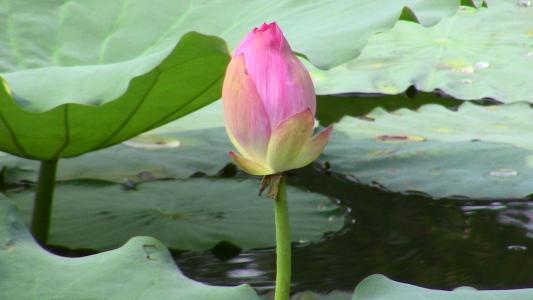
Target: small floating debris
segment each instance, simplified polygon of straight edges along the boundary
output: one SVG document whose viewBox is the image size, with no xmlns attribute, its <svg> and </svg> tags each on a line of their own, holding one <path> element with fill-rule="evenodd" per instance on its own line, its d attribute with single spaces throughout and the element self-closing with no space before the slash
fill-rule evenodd
<svg viewBox="0 0 533 300">
<path fill-rule="evenodd" d="M 161 136 L 157 135 L 142 135 L 137 137 L 136 137 L 127 141 L 123 142 L 124 145 L 136 148 L 147 150 L 158 150 L 176 148 L 182 144 L 177 139 L 170 137 Z"/>
<path fill-rule="evenodd" d="M 474 66 L 475 69 L 478 70 L 485 69 L 489 67 L 490 65 L 490 63 L 482 61 L 478 62 L 476 62 Z"/>
<path fill-rule="evenodd" d="M 465 213 L 479 211 L 487 210 L 490 211 L 498 211 L 507 209 L 507 206 L 503 204 L 500 202 L 493 202 L 488 205 L 466 205 L 462 207 L 462 209 Z"/>
<path fill-rule="evenodd" d="M 509 245 L 508 247 L 507 245 L 507 249 L 511 251 L 524 251 L 528 249 L 528 247 L 527 246 L 519 245 Z"/>
<path fill-rule="evenodd" d="M 489 175 L 493 177 L 500 178 L 508 178 L 515 177 L 519 174 L 518 173 L 516 170 L 509 168 L 503 168 L 501 169 L 497 169 L 490 172 Z"/>
<path fill-rule="evenodd" d="M 227 272 L 228 277 L 233 278 L 248 278 L 257 277 L 262 275 L 266 272 L 251 268 L 249 269 L 237 269 Z"/>
<path fill-rule="evenodd" d="M 380 135 L 375 138 L 379 141 L 393 143 L 397 143 L 418 142 L 422 142 L 428 140 L 424 137 L 418 136 L 397 135 L 396 135 Z"/>
<path fill-rule="evenodd" d="M 473 66 L 465 66 L 467 67 L 463 67 L 456 70 L 459 72 L 465 74 L 470 74 L 474 73 L 475 70 Z"/>
<path fill-rule="evenodd" d="M 522 7 L 528 7 L 532 6 L 532 1 L 530 0 L 519 0 L 517 1 L 517 5 L 518 5 Z"/>
</svg>

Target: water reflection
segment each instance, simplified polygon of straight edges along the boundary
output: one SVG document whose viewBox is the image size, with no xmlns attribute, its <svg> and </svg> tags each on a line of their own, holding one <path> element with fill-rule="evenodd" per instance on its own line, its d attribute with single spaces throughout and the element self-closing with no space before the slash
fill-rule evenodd
<svg viewBox="0 0 533 300">
<path fill-rule="evenodd" d="M 511 202 L 461 201 L 455 199 L 443 200 L 432 200 L 420 195 L 403 195 L 384 191 L 378 188 L 359 185 L 332 175 L 328 175 L 310 167 L 290 177 L 289 183 L 335 197 L 351 210 L 344 230 L 338 234 L 328 235 L 323 242 L 311 244 L 295 244 L 293 263 L 293 283 L 295 291 L 310 289 L 324 292 L 333 289 L 351 290 L 362 279 L 370 274 L 381 273 L 393 279 L 433 288 L 453 288 L 466 285 L 478 288 L 515 288 L 531 286 L 533 282 L 533 238 L 533 202 L 515 201 Z M 274 255 L 273 248 L 244 252 L 231 259 L 223 261 L 210 252 L 202 254 L 186 253 L 177 257 L 177 262 L 186 275 L 204 282 L 221 285 L 248 283 L 259 289 L 271 289 L 274 282 Z"/>
<path fill-rule="evenodd" d="M 499 217 L 499 221 L 504 224 L 509 224 L 517 226 L 525 229 L 529 238 L 533 238 L 533 202 L 519 202 L 517 203 L 508 203 L 508 208 L 501 213 Z"/>
</svg>

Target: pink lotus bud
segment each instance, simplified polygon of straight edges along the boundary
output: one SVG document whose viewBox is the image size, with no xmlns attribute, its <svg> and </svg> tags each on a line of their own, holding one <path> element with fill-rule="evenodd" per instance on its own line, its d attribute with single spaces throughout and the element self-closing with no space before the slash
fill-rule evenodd
<svg viewBox="0 0 533 300">
<path fill-rule="evenodd" d="M 269 175 L 305 166 L 315 160 L 323 150 L 328 141 L 332 128 L 329 127 L 313 137 L 316 102 L 314 88 L 309 73 L 293 53 L 281 30 L 275 23 L 265 24 L 249 33 L 236 50 L 228 67 L 223 87 L 223 99 L 226 127 L 229 137 L 239 154 L 230 152 L 230 156 L 241 169 L 253 175 Z"/>
</svg>

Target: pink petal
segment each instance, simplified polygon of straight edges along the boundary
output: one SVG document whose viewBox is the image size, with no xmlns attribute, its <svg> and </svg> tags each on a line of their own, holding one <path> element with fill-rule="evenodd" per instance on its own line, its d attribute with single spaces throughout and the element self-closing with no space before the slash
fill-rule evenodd
<svg viewBox="0 0 533 300">
<path fill-rule="evenodd" d="M 306 144 L 303 148 L 297 160 L 294 161 L 295 168 L 299 168 L 305 166 L 309 164 L 318 158 L 323 151 L 329 140 L 330 139 L 333 128 L 334 127 L 330 126 L 313 136 Z"/>
<path fill-rule="evenodd" d="M 233 152 L 229 152 L 229 155 L 233 162 L 241 169 L 247 173 L 253 175 L 261 176 L 274 174 L 274 172 L 258 163 L 255 162 L 247 159 Z"/>
<path fill-rule="evenodd" d="M 226 127 L 231 140 L 241 155 L 249 159 L 260 163 L 265 161 L 271 127 L 268 115 L 258 94 L 253 81 L 246 72 L 244 59 L 241 55 L 233 58 L 227 69 L 222 92 Z"/>
<path fill-rule="evenodd" d="M 267 158 L 268 167 L 277 172 L 282 172 L 291 169 L 296 168 L 301 166 L 294 166 L 294 163 L 298 160 L 302 150 L 311 137 L 314 126 L 314 116 L 310 109 L 307 109 L 296 114 L 282 122 L 272 133 L 268 147 Z"/>
<path fill-rule="evenodd" d="M 293 53 L 288 43 L 280 29 L 275 23 L 265 24 L 258 29 L 251 31 L 234 53 L 235 56 L 244 55 L 245 59 L 246 69 L 255 82 L 259 94 L 270 118 L 272 128 L 276 127 L 287 118 L 306 109 L 310 109 L 313 115 L 315 114 L 316 102 L 313 84 L 308 71 Z"/>
</svg>

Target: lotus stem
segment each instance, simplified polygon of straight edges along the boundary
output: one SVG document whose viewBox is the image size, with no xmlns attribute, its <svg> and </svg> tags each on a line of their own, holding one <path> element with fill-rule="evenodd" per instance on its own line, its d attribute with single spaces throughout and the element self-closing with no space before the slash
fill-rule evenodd
<svg viewBox="0 0 533 300">
<path fill-rule="evenodd" d="M 48 237 L 51 215 L 53 195 L 54 191 L 57 166 L 58 160 L 53 160 L 51 161 L 41 161 L 36 193 L 31 224 L 31 230 L 35 239 L 42 245 L 46 245 Z"/>
<path fill-rule="evenodd" d="M 285 183 L 285 177 L 281 175 L 279 178 L 279 183 L 276 198 L 274 201 L 275 217 L 276 239 L 276 275 L 275 296 L 275 300 L 288 300 L 290 295 L 291 273 L 291 244 L 289 220 L 287 199 Z"/>
</svg>

